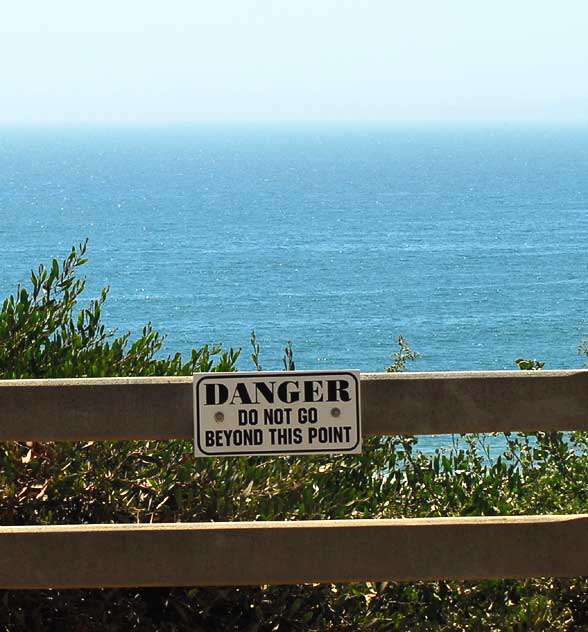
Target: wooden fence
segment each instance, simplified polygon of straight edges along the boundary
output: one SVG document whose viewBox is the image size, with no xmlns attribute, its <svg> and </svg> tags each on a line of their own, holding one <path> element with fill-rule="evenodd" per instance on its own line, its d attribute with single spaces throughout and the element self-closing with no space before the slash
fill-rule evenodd
<svg viewBox="0 0 588 632">
<path fill-rule="evenodd" d="M 373 580 L 414 580 L 508 578 L 546 576 L 570 577 L 588 574 L 588 515 L 278 522 L 0 527 L 0 588 L 72 588 L 146 586 L 246 585 Z M 588 370 L 575 371 L 364 374 L 361 381 L 363 429 L 364 435 L 461 433 L 466 432 L 588 430 Z M 15 440 L 55 441 L 193 438 L 192 379 L 183 377 L 137 378 L 0 381 L 0 441 Z"/>
</svg>

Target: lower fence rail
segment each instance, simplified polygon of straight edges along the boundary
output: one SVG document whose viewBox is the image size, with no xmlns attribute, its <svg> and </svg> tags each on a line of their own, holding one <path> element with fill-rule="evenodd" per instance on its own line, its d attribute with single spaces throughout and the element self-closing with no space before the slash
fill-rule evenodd
<svg viewBox="0 0 588 632">
<path fill-rule="evenodd" d="M 245 585 L 277 584 L 458 579 L 465 580 L 551 576 L 564 577 L 588 575 L 588 515 L 555 516 L 481 517 L 280 522 L 188 523 L 134 525 L 26 526 L 0 527 L 0 588 L 85 588 L 108 587 Z"/>
</svg>

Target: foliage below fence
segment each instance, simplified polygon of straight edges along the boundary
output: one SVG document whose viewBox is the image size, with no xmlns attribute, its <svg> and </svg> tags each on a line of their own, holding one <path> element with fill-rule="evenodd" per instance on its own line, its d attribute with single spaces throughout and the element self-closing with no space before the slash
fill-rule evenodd
<svg viewBox="0 0 588 632">
<path fill-rule="evenodd" d="M 499 454 L 482 435 L 455 438 L 452 447 L 423 455 L 415 438 L 375 438 L 367 440 L 360 456 L 193 459 L 190 442 L 0 443 L 0 523 L 4 525 L 245 520 L 270 520 L 532 514 L 588 512 L 588 443 L 584 433 L 507 435 Z M 547 579 L 518 581 L 381 583 L 253 587 L 24 591 L 0 591 L 0 629 L 13 630 L 270 630 L 588 630 L 588 581 Z M 234 370 L 239 352 L 218 347 L 194 349 L 187 360 L 178 355 L 160 358 L 163 338 L 148 325 L 136 341 L 109 332 L 100 321 L 107 290 L 82 310 L 77 304 L 86 282 L 75 275 L 85 260 L 85 243 L 62 263 L 32 273 L 32 290 L 21 288 L 4 302 L 0 316 L 0 378 L 186 374 L 206 370 Z M 416 355 L 401 338 L 390 370 L 399 370 Z M 253 335 L 253 364 L 259 364 L 259 347 Z M 285 365 L 293 365 L 292 347 L 288 344 Z"/>
</svg>

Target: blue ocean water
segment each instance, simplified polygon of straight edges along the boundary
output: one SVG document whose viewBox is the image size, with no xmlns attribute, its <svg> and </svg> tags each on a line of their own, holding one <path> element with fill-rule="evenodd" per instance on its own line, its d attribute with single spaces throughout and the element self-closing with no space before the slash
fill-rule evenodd
<svg viewBox="0 0 588 632">
<path fill-rule="evenodd" d="M 249 332 L 256 329 L 264 368 L 280 368 L 284 343 L 292 340 L 298 369 L 351 367 L 374 372 L 388 365 L 399 333 L 422 355 L 410 368 L 421 371 L 514 368 L 516 357 L 536 357 L 552 369 L 583 365 L 576 346 L 588 332 L 588 126 L 504 125 L 286 125 L 116 126 L 0 129 L 0 289 L 4 297 L 28 277 L 30 269 L 54 256 L 63 258 L 74 244 L 89 237 L 88 300 L 104 285 L 112 286 L 106 314 L 108 324 L 136 333 L 148 321 L 167 335 L 166 350 L 172 353 L 213 341 L 244 348 L 241 368 L 250 368 Z"/>
</svg>

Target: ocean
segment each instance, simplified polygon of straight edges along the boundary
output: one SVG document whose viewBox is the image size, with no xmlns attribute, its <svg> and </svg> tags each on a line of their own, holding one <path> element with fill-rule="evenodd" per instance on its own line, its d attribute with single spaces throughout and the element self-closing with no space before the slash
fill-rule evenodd
<svg viewBox="0 0 588 632">
<path fill-rule="evenodd" d="M 55 257 L 64 258 L 72 246 L 89 237 L 88 302 L 105 284 L 111 287 L 104 318 L 109 326 L 137 333 L 147 321 L 166 335 L 166 354 L 214 342 L 243 348 L 240 369 L 252 369 L 249 340 L 252 329 L 256 330 L 264 369 L 281 368 L 282 348 L 291 340 L 298 369 L 354 368 L 379 372 L 391 363 L 399 334 L 421 355 L 408 368 L 419 371 L 516 369 L 516 358 L 538 358 L 548 368 L 581 367 L 585 358 L 577 354 L 578 344 L 588 333 L 588 126 L 536 124 L 448 125 L 316 124 L 39 127 L 0 129 L 0 286 L 3 298 L 29 278 L 30 269 Z"/>
</svg>

